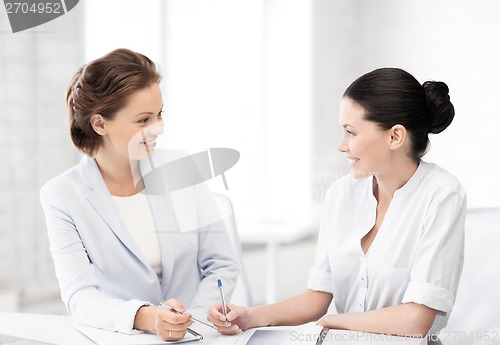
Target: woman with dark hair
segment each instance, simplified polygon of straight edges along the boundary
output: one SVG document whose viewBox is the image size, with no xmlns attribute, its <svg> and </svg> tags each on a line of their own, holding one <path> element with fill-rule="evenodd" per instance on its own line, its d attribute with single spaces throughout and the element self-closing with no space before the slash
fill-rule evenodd
<svg viewBox="0 0 500 345">
<path fill-rule="evenodd" d="M 458 180 L 451 174 L 434 164 L 424 162 L 421 158 L 428 148 L 428 133 L 440 133 L 453 121 L 454 111 L 445 82 L 428 81 L 422 85 L 406 71 L 394 68 L 381 68 L 363 75 L 348 87 L 340 103 L 339 121 L 344 133 L 338 149 L 346 155 L 351 167 L 351 174 L 335 182 L 327 192 L 320 228 L 315 262 L 309 274 L 308 290 L 302 294 L 274 304 L 254 307 L 247 309 L 230 304 L 226 320 L 221 311 L 221 304 L 214 304 L 210 309 L 209 320 L 214 323 L 222 334 L 233 334 L 252 327 L 278 325 L 298 325 L 322 318 L 319 324 L 331 328 L 401 335 L 418 335 L 435 334 L 445 326 L 453 307 L 463 263 L 464 227 L 466 207 L 466 195 Z M 338 314 L 325 315 L 333 299 Z"/>
<path fill-rule="evenodd" d="M 228 298 L 234 288 L 239 270 L 231 252 L 232 247 L 222 221 L 214 221 L 209 192 L 201 185 L 185 188 L 174 196 L 169 193 L 160 193 L 145 173 L 159 154 L 155 154 L 156 139 L 163 131 L 162 111 L 163 103 L 159 83 L 161 78 L 153 62 L 144 55 L 125 49 L 118 49 L 85 65 L 73 77 L 66 95 L 72 141 L 85 155 L 80 163 L 68 171 L 48 182 L 41 190 L 41 199 L 45 214 L 51 250 L 61 290 L 61 295 L 69 313 L 76 321 L 86 325 L 126 333 L 134 333 L 136 329 L 155 332 L 165 340 L 175 340 L 183 338 L 191 322 L 191 315 L 205 318 L 209 305 L 220 299 L 217 278 L 223 279 Z M 189 307 L 189 313 L 179 314 L 160 304 L 165 304 L 179 312 L 185 312 Z"/>
</svg>

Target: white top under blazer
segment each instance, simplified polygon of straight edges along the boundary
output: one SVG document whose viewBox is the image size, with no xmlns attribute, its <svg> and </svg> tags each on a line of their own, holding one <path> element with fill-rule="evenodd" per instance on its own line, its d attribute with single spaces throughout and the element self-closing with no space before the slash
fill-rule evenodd
<svg viewBox="0 0 500 345">
<path fill-rule="evenodd" d="M 151 304 L 156 305 L 170 298 L 175 298 L 181 301 L 193 315 L 205 319 L 209 305 L 221 301 L 216 279 L 223 279 L 227 299 L 231 295 L 237 280 L 239 271 L 223 220 L 217 220 L 215 204 L 206 186 L 200 184 L 170 193 L 151 193 L 148 198 L 155 223 L 161 250 L 161 280 L 156 274 L 120 216 L 94 159 L 86 155 L 78 165 L 50 181 L 41 190 L 41 201 L 45 213 L 49 242 L 63 301 L 74 320 L 85 325 L 127 333 L 134 333 L 133 324 L 136 312 L 141 306 Z M 156 152 L 152 160 L 141 161 L 141 172 L 145 175 L 153 161 L 157 167 L 161 166 L 162 155 Z M 146 176 L 144 180 L 146 192 L 153 183 Z M 168 155 L 167 161 L 183 155 L 175 152 Z"/>
<path fill-rule="evenodd" d="M 144 256 L 147 262 L 153 269 L 158 276 L 161 277 L 161 249 L 157 231 L 147 194 L 140 192 L 133 195 L 124 197 L 111 195 L 124 224 L 132 235 L 140 251 Z"/>
<path fill-rule="evenodd" d="M 466 195 L 459 181 L 449 173 L 436 165 L 420 161 L 417 170 L 407 183 L 396 191 L 377 234 L 366 255 L 361 248 L 361 240 L 375 225 L 377 202 L 373 194 L 373 177 L 357 180 L 347 175 L 334 183 L 327 192 L 321 224 L 315 262 L 309 273 L 308 289 L 332 293 L 337 311 L 341 313 L 362 312 L 412 302 L 425 305 L 438 311 L 429 333 L 435 334 L 446 325 L 455 300 L 463 264 L 464 242 L 464 226 L 466 210 Z"/>
</svg>

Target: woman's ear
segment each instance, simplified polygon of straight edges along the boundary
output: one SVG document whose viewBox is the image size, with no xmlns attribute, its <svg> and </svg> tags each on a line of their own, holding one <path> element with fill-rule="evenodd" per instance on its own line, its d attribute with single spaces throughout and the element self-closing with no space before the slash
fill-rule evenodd
<svg viewBox="0 0 500 345">
<path fill-rule="evenodd" d="M 407 132 L 405 127 L 401 125 L 398 124 L 393 126 L 390 130 L 390 136 L 391 134 L 390 143 L 390 149 L 394 150 L 399 148 L 405 143 L 406 139 L 406 134 Z"/>
<path fill-rule="evenodd" d="M 90 120 L 90 123 L 96 133 L 102 136 L 107 134 L 107 132 L 105 126 L 105 120 L 101 114 L 93 114 Z"/>
</svg>

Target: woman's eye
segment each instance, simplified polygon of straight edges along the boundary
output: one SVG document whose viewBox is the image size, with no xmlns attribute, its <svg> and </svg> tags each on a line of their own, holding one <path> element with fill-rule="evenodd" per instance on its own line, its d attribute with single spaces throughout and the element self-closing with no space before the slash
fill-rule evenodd
<svg viewBox="0 0 500 345">
<path fill-rule="evenodd" d="M 346 130 L 346 133 L 350 136 L 354 136 L 354 133 L 348 130 Z"/>
<path fill-rule="evenodd" d="M 163 116 L 163 110 L 159 112 L 157 116 L 159 117 L 157 118 L 162 118 Z"/>
<path fill-rule="evenodd" d="M 142 119 L 141 119 L 137 122 L 140 124 L 145 124 L 148 120 L 148 118 L 144 118 Z"/>
</svg>

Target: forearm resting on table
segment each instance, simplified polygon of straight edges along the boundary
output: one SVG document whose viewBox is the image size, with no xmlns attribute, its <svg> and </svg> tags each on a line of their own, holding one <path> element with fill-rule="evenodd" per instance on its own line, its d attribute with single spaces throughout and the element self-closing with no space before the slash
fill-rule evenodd
<svg viewBox="0 0 500 345">
<path fill-rule="evenodd" d="M 326 313 L 332 299 L 332 294 L 328 293 L 309 290 L 301 294 L 273 304 L 254 307 L 249 309 L 251 317 L 251 327 L 270 326 L 298 325 L 317 320 Z"/>
<path fill-rule="evenodd" d="M 335 329 L 343 329 L 368 332 L 408 336 L 425 336 L 429 331 L 434 321 L 437 311 L 424 305 L 413 303 L 407 303 L 399 305 L 373 310 L 367 312 L 338 314 L 329 315 L 322 319 L 320 324 L 327 327 Z"/>
</svg>

